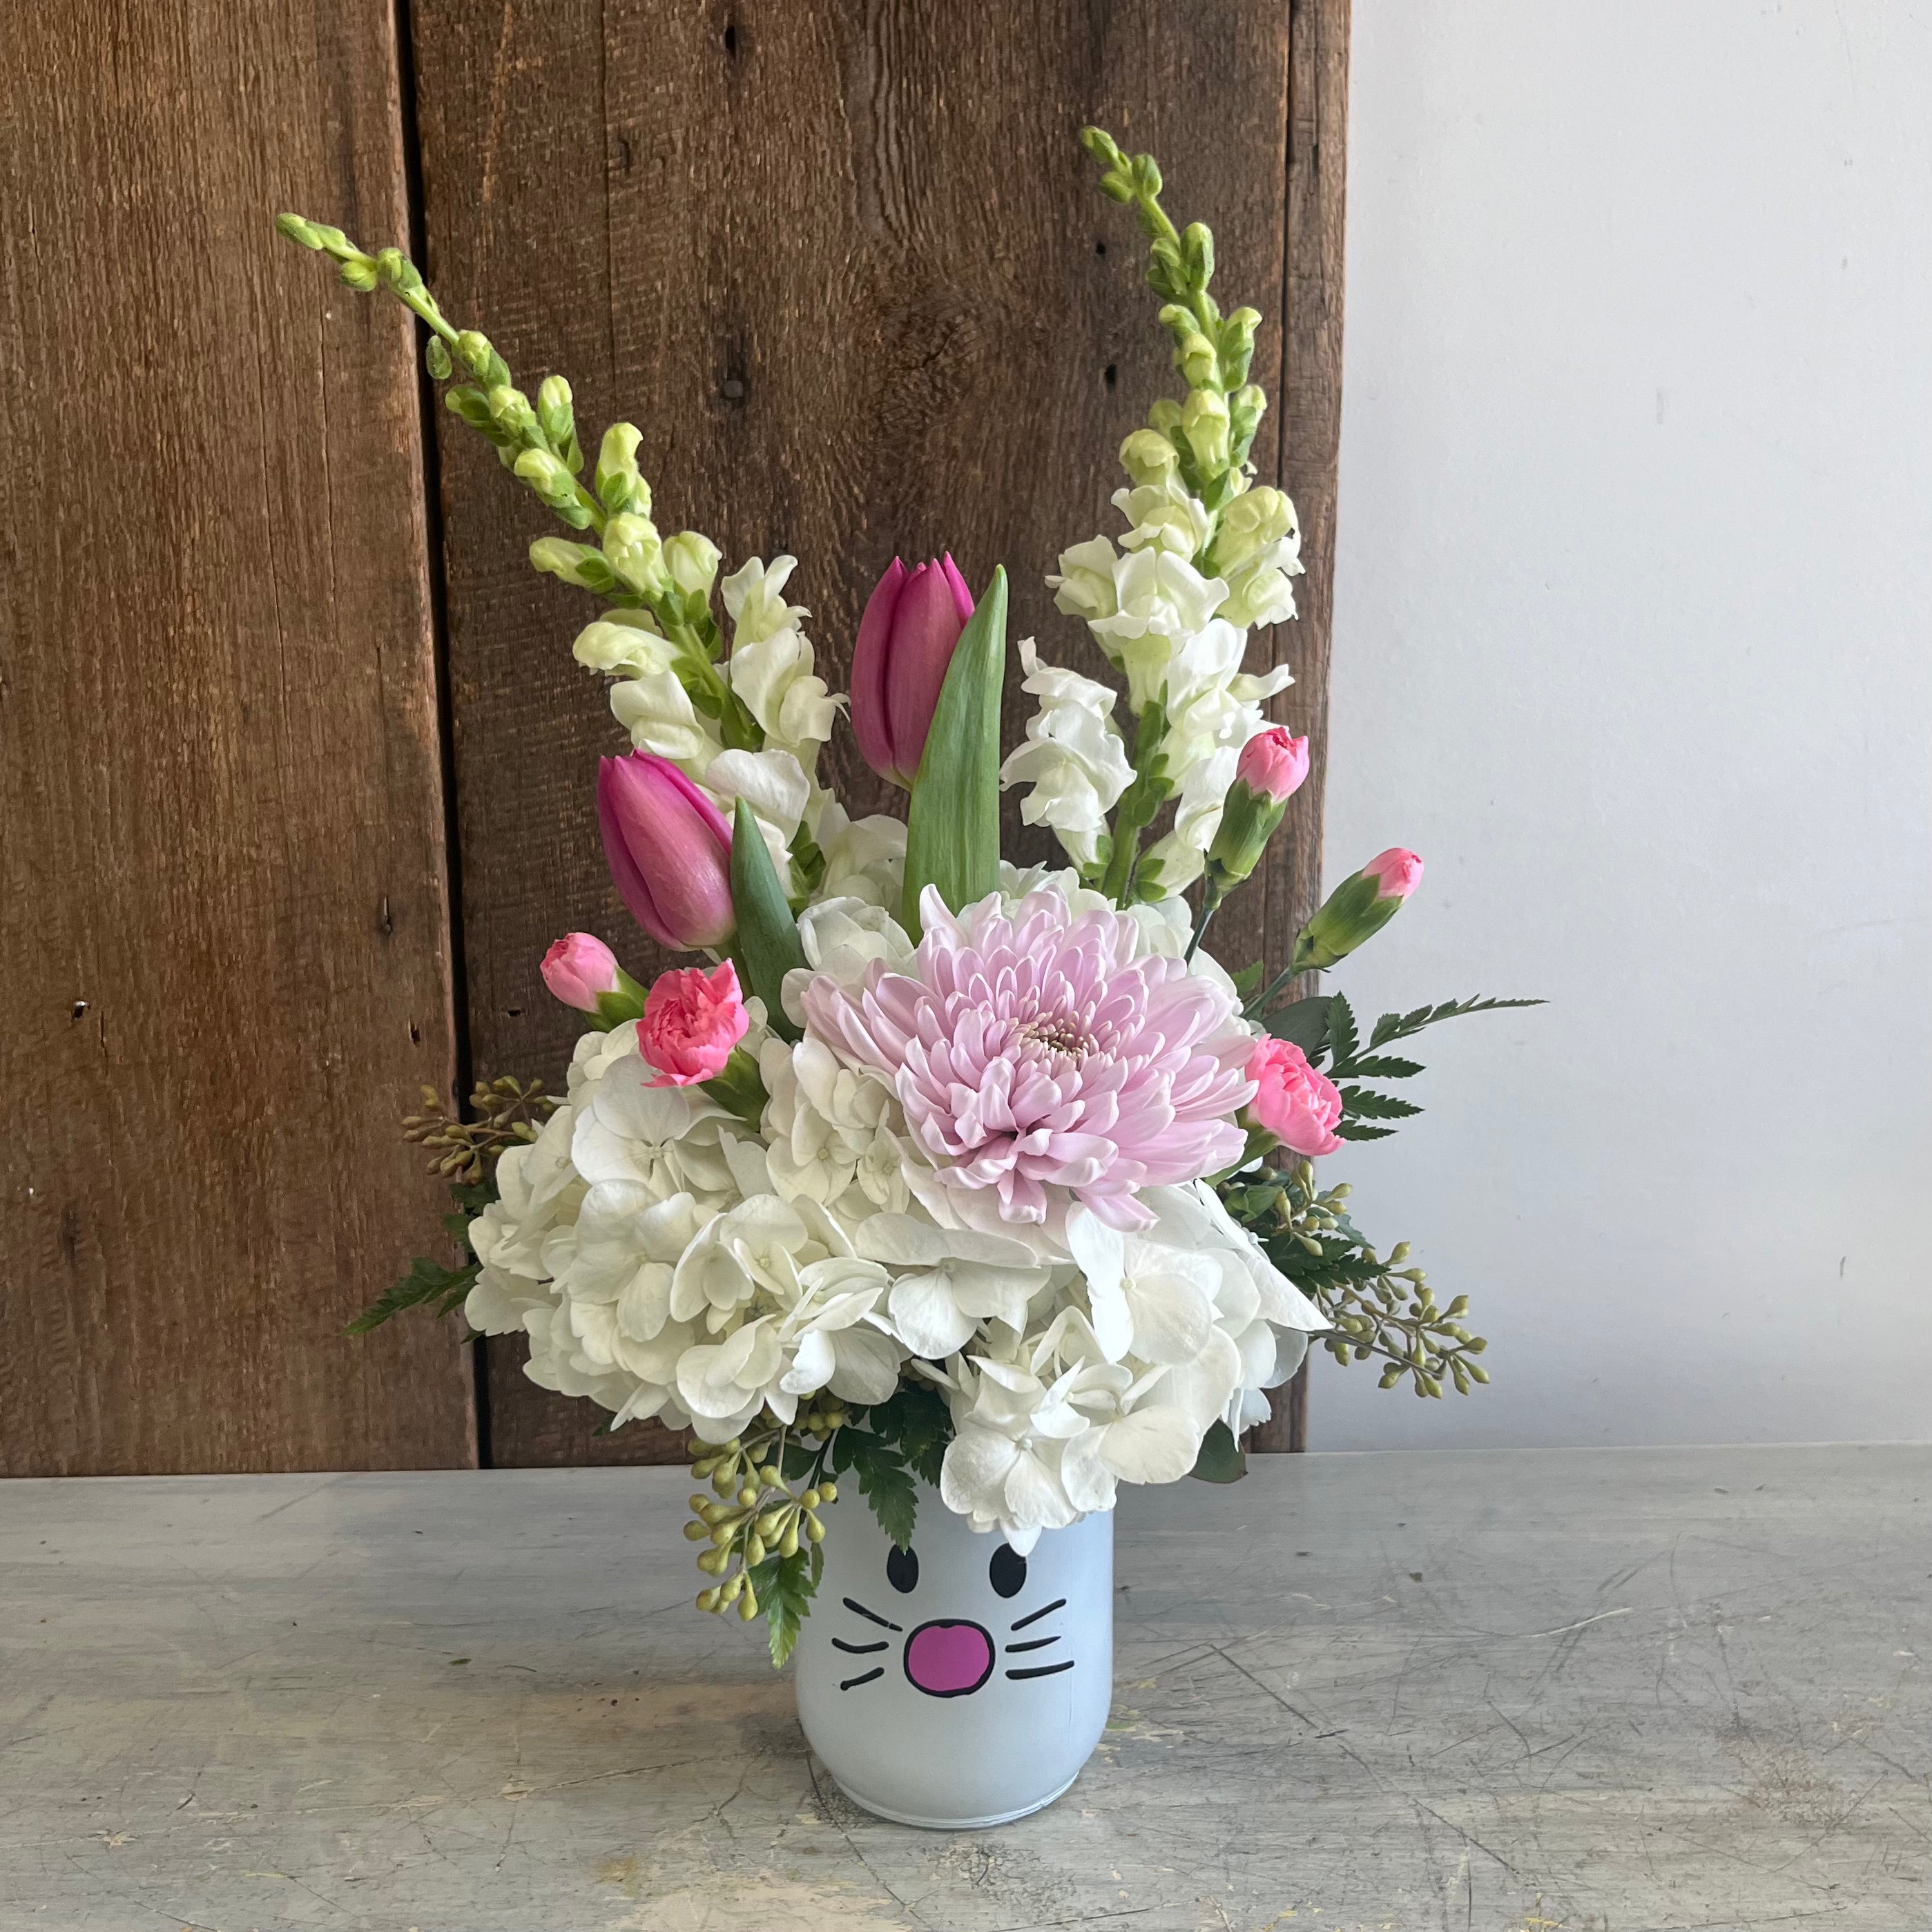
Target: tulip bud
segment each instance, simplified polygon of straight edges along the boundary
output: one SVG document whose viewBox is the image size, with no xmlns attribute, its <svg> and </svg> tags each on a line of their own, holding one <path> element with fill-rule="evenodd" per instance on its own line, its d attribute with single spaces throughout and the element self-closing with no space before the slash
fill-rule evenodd
<svg viewBox="0 0 1932 1932">
<path fill-rule="evenodd" d="M 1309 740 L 1292 736 L 1285 728 L 1273 726 L 1250 739 L 1242 752 L 1208 856 L 1209 874 L 1218 896 L 1250 876 L 1285 810 L 1286 802 L 1306 779 L 1310 762 Z"/>
<path fill-rule="evenodd" d="M 597 802 L 607 862 L 621 896 L 640 926 L 661 945 L 676 951 L 723 946 L 736 928 L 730 888 L 731 830 L 713 802 L 676 765 L 650 753 L 600 760 Z"/>
<path fill-rule="evenodd" d="M 1294 972 L 1326 969 L 1354 950 L 1386 925 L 1420 880 L 1424 863 L 1418 856 L 1403 848 L 1390 848 L 1337 887 L 1297 938 L 1292 962 Z"/>
<path fill-rule="evenodd" d="M 854 650 L 850 704 L 853 726 L 863 757 L 874 770 L 894 784 L 910 789 L 955 647 L 974 608 L 971 596 L 949 554 L 908 572 L 896 556 L 878 584 L 863 614 Z"/>
</svg>

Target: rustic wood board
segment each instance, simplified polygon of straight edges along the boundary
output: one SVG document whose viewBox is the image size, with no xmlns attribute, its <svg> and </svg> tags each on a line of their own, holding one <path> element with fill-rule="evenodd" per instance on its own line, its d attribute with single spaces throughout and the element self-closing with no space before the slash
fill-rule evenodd
<svg viewBox="0 0 1932 1932">
<path fill-rule="evenodd" d="M 471 1376 L 452 1331 L 407 1323 L 358 1345 L 341 1328 L 434 1234 L 440 1195 L 392 1129 L 424 1081 L 448 1090 L 454 1063 L 442 787 L 416 369 L 404 317 L 348 294 L 272 233 L 272 214 L 293 204 L 367 232 L 400 233 L 406 219 L 397 45 L 382 0 L 268 0 L 261 6 L 105 3 L 11 9 L 0 84 L 0 928 L 8 977 L 0 1069 L 13 1104 L 0 1237 L 9 1262 L 0 1286 L 0 1472 L 80 1472 L 449 1465 L 473 1459 Z"/>
<path fill-rule="evenodd" d="M 16 1485 L 0 1520 L 0 1932 L 183 1926 L 383 1931 L 1023 1932 L 1118 1922 L 1149 1932 L 1759 1932 L 1773 1925 L 1880 1932 L 1922 1925 L 1932 1862 L 1931 1449 L 1808 1448 L 1269 1456 L 1238 1486 L 1128 1492 L 1120 1515 L 1114 1718 L 1098 1754 L 1064 1800 L 1013 1827 L 947 1834 L 883 1824 L 853 1809 L 823 1777 L 753 1634 L 691 1610 L 680 1477 L 670 1471 L 559 1471 Z"/>
<path fill-rule="evenodd" d="M 950 548 L 976 586 L 1002 560 L 1013 580 L 1013 634 L 1094 669 L 1083 629 L 1054 612 L 1042 578 L 1062 547 L 1114 524 L 1113 451 L 1172 376 L 1131 220 L 1099 196 L 1074 134 L 1089 119 L 1166 158 L 1174 209 L 1215 227 L 1224 299 L 1263 311 L 1256 365 L 1277 398 L 1256 448 L 1262 476 L 1291 482 L 1309 536 L 1304 619 L 1257 644 L 1293 662 L 1303 681 L 1283 712 L 1322 740 L 1339 389 L 1347 0 L 1010 6 L 790 6 L 771 0 L 561 0 L 540 8 L 421 0 L 412 9 L 429 272 L 450 313 L 488 332 L 528 387 L 553 368 L 571 377 L 584 422 L 634 417 L 662 525 L 712 533 L 730 562 L 790 550 L 827 674 L 842 684 L 862 601 L 888 560 Z M 558 1073 L 575 1024 L 542 990 L 537 963 L 561 932 L 587 926 L 620 941 L 637 970 L 655 965 L 605 879 L 590 803 L 596 758 L 621 746 L 599 690 L 568 655 L 588 600 L 528 571 L 524 550 L 548 525 L 484 447 L 451 424 L 440 436 L 470 1046 L 478 1070 Z M 592 1438 L 584 1413 L 530 1386 L 515 1344 L 490 1344 L 490 1449 L 501 1463 L 662 1458 L 675 1447 L 655 1429 Z M 1232 903 L 1219 929 L 1229 958 L 1280 954 L 1318 885 L 1320 791 L 1309 785 L 1271 875 Z M 829 763 L 856 809 L 885 802 L 842 730 Z M 1010 800 L 1010 850 L 1048 849 L 1019 827 Z M 1009 740 L 1025 715 L 1016 673 L 1010 681 Z"/>
</svg>

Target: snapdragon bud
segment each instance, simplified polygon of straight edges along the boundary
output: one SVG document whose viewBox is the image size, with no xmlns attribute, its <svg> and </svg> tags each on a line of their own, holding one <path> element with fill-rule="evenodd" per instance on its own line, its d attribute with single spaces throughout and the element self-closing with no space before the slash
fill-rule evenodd
<svg viewBox="0 0 1932 1932">
<path fill-rule="evenodd" d="M 562 460 L 546 449 L 526 448 L 517 456 L 512 466 L 519 478 L 528 484 L 542 501 L 576 527 L 584 527 L 589 514 L 578 502 L 574 480 Z"/>
<path fill-rule="evenodd" d="M 1154 430 L 1142 429 L 1129 434 L 1120 446 L 1118 459 L 1137 487 L 1159 484 L 1175 472 L 1179 458 L 1170 440 Z"/>
<path fill-rule="evenodd" d="M 628 512 L 611 516 L 606 526 L 602 538 L 603 554 L 619 578 L 634 590 L 645 596 L 661 596 L 668 587 L 670 581 L 664 567 L 662 538 L 647 516 Z"/>
<path fill-rule="evenodd" d="M 1158 399 L 1150 406 L 1148 419 L 1149 427 L 1156 433 L 1168 436 L 1171 441 L 1175 440 L 1182 429 L 1184 412 L 1181 405 L 1168 397 Z"/>
<path fill-rule="evenodd" d="M 583 458 L 576 434 L 572 405 L 572 392 L 566 379 L 552 374 L 539 386 L 536 416 L 542 429 L 573 475 L 582 467 Z"/>
<path fill-rule="evenodd" d="M 594 472 L 594 485 L 598 497 L 606 509 L 613 512 L 634 510 L 647 515 L 650 507 L 650 493 L 638 472 L 635 454 L 642 437 L 637 427 L 626 422 L 614 424 L 604 432 Z"/>
<path fill-rule="evenodd" d="M 539 443 L 541 434 L 536 412 L 524 393 L 508 385 L 495 386 L 488 392 L 488 400 L 492 417 L 500 428 L 512 437 L 533 446 Z"/>
<path fill-rule="evenodd" d="M 1251 563 L 1270 547 L 1298 532 L 1296 515 L 1292 500 L 1282 490 L 1269 485 L 1258 485 L 1234 497 L 1222 512 L 1220 526 L 1208 560 L 1215 573 L 1226 577 Z"/>
<path fill-rule="evenodd" d="M 696 532 L 684 531 L 671 536 L 663 545 L 663 561 L 673 582 L 684 592 L 708 597 L 716 580 L 721 560 L 720 551 L 709 538 Z"/>
<path fill-rule="evenodd" d="M 1259 311 L 1244 306 L 1226 319 L 1222 327 L 1222 358 L 1226 380 L 1237 386 L 1245 382 L 1252 357 L 1256 333 L 1262 319 Z"/>
<path fill-rule="evenodd" d="M 1267 406 L 1265 394 L 1258 386 L 1250 385 L 1238 391 L 1230 402 L 1230 434 L 1234 460 L 1244 460 Z"/>
<path fill-rule="evenodd" d="M 1214 346 L 1204 334 L 1195 332 L 1182 338 L 1177 352 L 1177 364 L 1191 388 L 1198 388 L 1214 383 L 1219 374 L 1219 358 Z"/>
<path fill-rule="evenodd" d="M 1216 475 L 1228 468 L 1230 459 L 1230 416 L 1228 400 L 1214 390 L 1197 387 L 1191 392 L 1184 410 L 1181 427 L 1200 469 L 1208 476 Z"/>
<path fill-rule="evenodd" d="M 530 560 L 532 567 L 570 584 L 607 596 L 616 588 L 616 578 L 602 554 L 596 548 L 556 537 L 538 538 L 530 545 Z"/>
</svg>

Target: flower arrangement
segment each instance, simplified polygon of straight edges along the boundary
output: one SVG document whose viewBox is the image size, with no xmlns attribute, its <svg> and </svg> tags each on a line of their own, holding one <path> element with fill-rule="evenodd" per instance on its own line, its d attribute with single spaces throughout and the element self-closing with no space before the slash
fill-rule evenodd
<svg viewBox="0 0 1932 1932">
<path fill-rule="evenodd" d="M 1004 760 L 998 736 L 1008 594 L 997 568 L 976 600 L 952 557 L 887 570 L 854 640 L 850 698 L 830 692 L 789 590 L 795 560 L 752 558 L 721 580 L 718 548 L 698 532 L 662 532 L 632 424 L 613 424 L 588 462 L 561 376 L 526 396 L 486 338 L 452 326 L 402 254 L 364 254 L 338 230 L 285 214 L 284 234 L 334 259 L 352 288 L 391 290 L 428 325 L 427 363 L 448 404 L 574 534 L 534 542 L 532 563 L 602 600 L 574 654 L 603 676 L 630 749 L 602 760 L 596 806 L 609 869 L 629 913 L 658 947 L 702 958 L 640 984 L 594 936 L 562 938 L 542 964 L 550 992 L 586 1017 L 562 1097 L 507 1079 L 478 1088 L 466 1120 L 428 1103 L 407 1125 L 453 1187 L 462 1267 L 422 1260 L 356 1326 L 418 1305 L 462 1309 L 476 1332 L 526 1336 L 532 1380 L 601 1405 L 614 1427 L 650 1417 L 695 1437 L 700 1608 L 768 1618 L 774 1660 L 788 1653 L 822 1570 L 823 1504 L 850 1480 L 903 1549 L 923 1479 L 952 1510 L 1025 1556 L 1042 1532 L 1113 1505 L 1119 1484 L 1239 1475 L 1239 1441 L 1318 1336 L 1336 1361 L 1380 1360 L 1382 1381 L 1430 1397 L 1487 1380 L 1460 1297 L 1441 1307 L 1404 1245 L 1378 1252 L 1312 1162 L 1419 1111 L 1381 1086 L 1422 1070 L 1389 1049 L 1443 1019 L 1522 1000 L 1462 1000 L 1383 1016 L 1364 1036 L 1342 994 L 1295 993 L 1385 926 L 1418 887 L 1420 859 L 1392 849 L 1345 880 L 1309 921 L 1277 972 L 1225 970 L 1202 945 L 1218 906 L 1251 874 L 1309 771 L 1309 746 L 1263 715 L 1290 673 L 1242 669 L 1250 632 L 1292 618 L 1299 541 L 1294 507 L 1248 461 L 1266 398 L 1248 377 L 1258 313 L 1216 307 L 1210 233 L 1168 219 L 1158 167 L 1088 129 L 1103 191 L 1138 213 L 1185 396 L 1159 400 L 1121 447 L 1123 532 L 1073 544 L 1046 580 L 1120 678 L 1119 690 L 1017 646 L 1032 716 Z M 851 817 L 819 780 L 819 755 L 845 710 L 866 763 L 907 795 L 906 817 Z M 1016 868 L 999 849 L 1000 789 L 1022 788 L 1022 817 L 1058 839 L 1065 866 Z"/>
</svg>

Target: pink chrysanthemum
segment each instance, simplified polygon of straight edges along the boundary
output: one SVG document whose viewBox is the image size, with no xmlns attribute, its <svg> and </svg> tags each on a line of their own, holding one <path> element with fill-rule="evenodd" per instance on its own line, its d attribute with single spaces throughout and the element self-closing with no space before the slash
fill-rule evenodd
<svg viewBox="0 0 1932 1932">
<path fill-rule="evenodd" d="M 851 991 L 821 976 L 805 994 L 810 1028 L 853 1064 L 882 1073 L 895 1088 L 910 1133 L 946 1188 L 970 1194 L 994 1190 L 1004 1218 L 1036 1223 L 1076 1199 L 1117 1228 L 1143 1228 L 1156 1218 L 1133 1198 L 1138 1189 L 1184 1182 L 1232 1164 L 1246 1144 L 1234 1117 L 1254 1093 L 1244 1072 L 1253 1042 L 1227 992 L 1169 956 L 1136 956 L 1142 933 L 1132 918 L 1106 909 L 1076 914 L 1060 893 L 1046 889 L 1029 895 L 1010 914 L 991 896 L 953 919 L 930 888 L 922 907 L 926 931 L 908 974 L 875 962 Z"/>
</svg>

